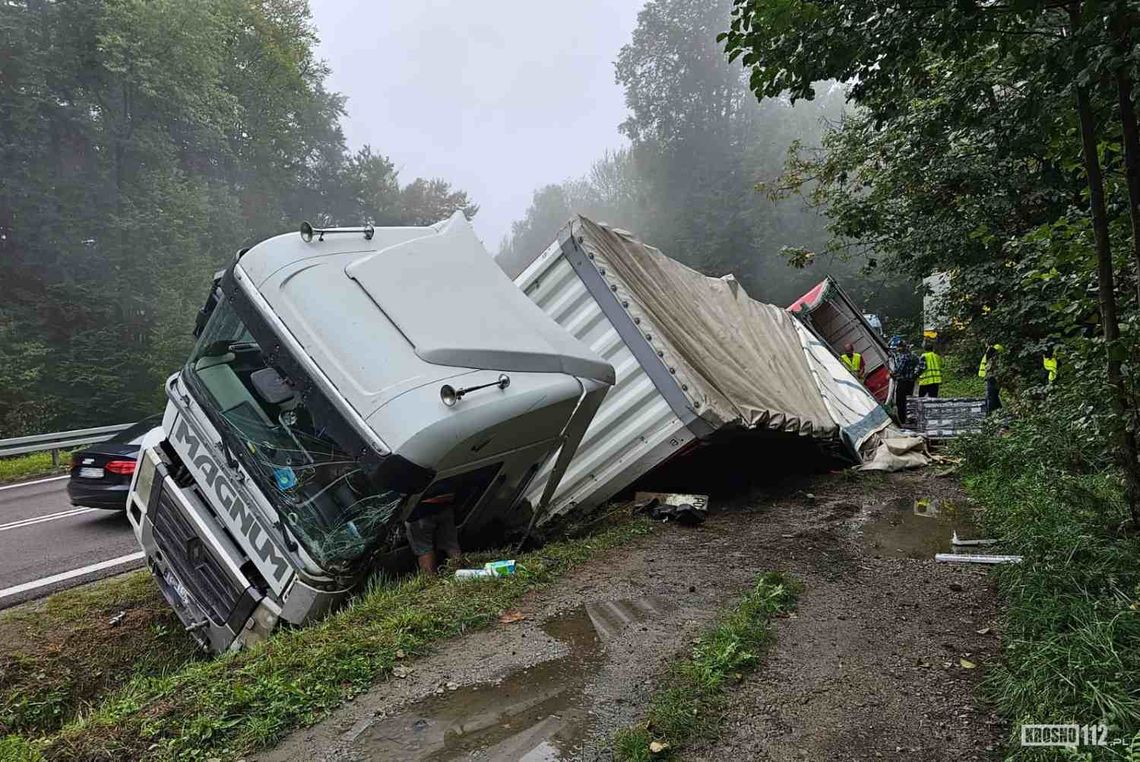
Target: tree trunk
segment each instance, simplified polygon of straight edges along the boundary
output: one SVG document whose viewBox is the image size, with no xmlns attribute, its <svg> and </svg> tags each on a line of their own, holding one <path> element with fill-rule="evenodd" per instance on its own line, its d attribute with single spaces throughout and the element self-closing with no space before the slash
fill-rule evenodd
<svg viewBox="0 0 1140 762">
<path fill-rule="evenodd" d="M 1087 88 L 1078 86 L 1075 90 L 1082 142 L 1082 151 L 1090 194 L 1090 203 L 1098 270 L 1098 291 L 1103 334 L 1106 347 L 1107 379 L 1110 389 L 1113 414 L 1113 436 L 1117 457 L 1124 474 L 1125 492 L 1134 526 L 1140 528 L 1140 463 L 1135 432 L 1130 423 L 1130 412 L 1119 356 L 1115 351 L 1120 335 L 1115 296 L 1114 275 L 1102 175 L 1098 157 L 1095 124 Z"/>
<path fill-rule="evenodd" d="M 1133 83 L 1127 65 L 1117 71 L 1116 78 L 1122 133 L 1126 181 L 1128 191 L 1132 241 L 1132 256 L 1138 307 L 1140 307 L 1140 129 L 1138 129 L 1136 112 L 1132 99 Z M 1122 20 L 1115 30 L 1117 49 L 1123 53 L 1129 52 L 1131 48 L 1131 33 Z"/>
</svg>

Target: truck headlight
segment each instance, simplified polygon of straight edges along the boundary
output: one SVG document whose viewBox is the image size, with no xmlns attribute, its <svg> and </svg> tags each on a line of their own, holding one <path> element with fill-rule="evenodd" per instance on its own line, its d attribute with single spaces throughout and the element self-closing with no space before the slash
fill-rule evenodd
<svg viewBox="0 0 1140 762">
<path fill-rule="evenodd" d="M 148 504 L 156 472 L 155 455 L 147 448 L 140 453 L 133 491 L 137 496 L 141 508 L 145 511 Z"/>
</svg>

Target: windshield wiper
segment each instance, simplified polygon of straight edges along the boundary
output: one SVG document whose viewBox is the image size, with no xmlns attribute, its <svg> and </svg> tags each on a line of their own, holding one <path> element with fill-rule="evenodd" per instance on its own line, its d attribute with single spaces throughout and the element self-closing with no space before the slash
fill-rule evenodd
<svg viewBox="0 0 1140 762">
<path fill-rule="evenodd" d="M 239 473 L 239 464 L 233 452 L 227 439 L 227 433 L 223 430 L 221 433 L 221 439 L 218 443 L 219 448 L 222 450 L 226 463 L 232 471 Z"/>
<path fill-rule="evenodd" d="M 228 465 L 237 475 L 241 476 L 240 465 L 230 442 L 230 437 L 241 440 L 231 422 L 223 415 L 216 415 L 219 420 L 214 423 L 222 437 L 218 444 L 225 456 Z M 273 523 L 280 533 L 284 543 L 290 551 L 296 551 L 299 547 L 289 534 L 280 516 L 280 511 L 274 505 L 274 511 L 277 515 Z M 263 478 L 257 468 L 251 468 L 250 472 L 263 490 L 266 486 Z"/>
</svg>

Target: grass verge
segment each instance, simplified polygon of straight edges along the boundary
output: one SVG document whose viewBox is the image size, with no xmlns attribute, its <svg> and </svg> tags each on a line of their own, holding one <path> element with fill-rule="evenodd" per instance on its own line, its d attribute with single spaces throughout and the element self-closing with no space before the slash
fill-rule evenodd
<svg viewBox="0 0 1140 762">
<path fill-rule="evenodd" d="M 70 453 L 60 453 L 58 466 L 53 465 L 50 452 L 40 452 L 5 458 L 0 458 L 0 484 L 14 482 L 38 476 L 46 476 L 67 472 Z"/>
<path fill-rule="evenodd" d="M 199 657 L 196 648 L 146 572 L 134 573 L 55 594 L 43 600 L 0 612 L 0 734 L 52 732 L 58 729 L 101 696 L 127 683 L 133 677 L 161 676 Z"/>
<path fill-rule="evenodd" d="M 1012 728 L 1007 753 L 1018 760 L 1054 759 L 1056 750 L 1021 747 L 1020 726 L 1026 723 L 1107 724 L 1108 738 L 1123 758 L 1131 744 L 1140 759 L 1140 536 L 1120 529 L 1127 515 L 1118 475 L 1078 443 L 1077 432 L 1051 418 L 1031 412 L 1012 422 L 1006 436 L 987 435 L 961 440 L 954 449 L 964 457 L 962 471 L 969 494 L 983 507 L 982 520 L 987 533 L 1002 539 L 1002 551 L 1023 555 L 1023 563 L 995 569 L 998 589 L 1005 602 L 1002 659 L 987 675 L 985 689 Z M 1082 746 L 1082 754 L 1097 750 Z"/>
<path fill-rule="evenodd" d="M 769 625 L 772 617 L 792 610 L 796 596 L 795 585 L 781 573 L 768 573 L 759 576 L 751 589 L 738 601 L 719 616 L 714 624 L 702 634 L 689 655 L 675 661 L 670 665 L 651 699 L 646 723 L 621 730 L 614 738 L 613 748 L 616 760 L 635 761 L 666 758 L 677 753 L 694 739 L 714 737 L 728 702 L 725 688 L 758 666 L 761 652 L 771 638 Z M 653 751 L 650 744 L 659 744 L 659 751 Z"/>
<path fill-rule="evenodd" d="M 526 592 L 547 585 L 600 552 L 652 531 L 653 524 L 643 519 L 629 520 L 582 539 L 553 543 L 519 558 L 518 574 L 488 583 L 417 577 L 371 590 L 348 608 L 311 627 L 281 632 L 259 646 L 212 660 L 193 663 L 171 674 L 139 676 L 102 699 L 88 714 L 43 737 L 9 737 L 0 741 L 0 749 L 14 757 L 73 760 L 234 758 L 269 745 L 294 728 L 312 723 L 390 674 L 400 655 L 424 655 L 435 642 L 486 626 Z"/>
</svg>

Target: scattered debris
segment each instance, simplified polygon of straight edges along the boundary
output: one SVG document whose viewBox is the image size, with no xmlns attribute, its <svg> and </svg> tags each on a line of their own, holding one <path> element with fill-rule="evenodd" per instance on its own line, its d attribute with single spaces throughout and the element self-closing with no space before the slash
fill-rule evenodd
<svg viewBox="0 0 1140 762">
<path fill-rule="evenodd" d="M 126 612 L 127 611 L 123 610 L 111 617 L 108 621 L 109 626 L 114 627 L 119 625 L 123 621 L 126 616 Z"/>
<path fill-rule="evenodd" d="M 1022 556 L 1016 555 L 986 555 L 980 554 L 974 555 L 968 554 L 938 553 L 935 557 L 936 562 L 961 563 L 994 564 L 1022 563 Z"/>
<path fill-rule="evenodd" d="M 995 539 L 960 539 L 954 530 L 952 535 L 951 544 L 954 546 L 984 546 L 993 545 L 999 542 Z"/>
<path fill-rule="evenodd" d="M 931 461 L 926 445 L 926 440 L 919 436 L 897 436 L 897 429 L 895 436 L 888 436 L 885 432 L 874 450 L 873 457 L 856 467 L 856 470 L 894 472 L 908 469 L 926 467 Z"/>
<path fill-rule="evenodd" d="M 484 569 L 491 572 L 496 576 L 507 576 L 515 573 L 516 569 L 516 560 L 502 560 L 485 563 Z"/>
<path fill-rule="evenodd" d="M 656 741 L 652 741 L 649 745 L 649 749 L 652 754 L 660 754 L 666 751 L 670 748 L 668 742 Z"/>
<path fill-rule="evenodd" d="M 454 575 L 455 579 L 460 580 L 485 579 L 497 576 L 486 569 L 458 569 Z"/>
<path fill-rule="evenodd" d="M 508 576 L 514 574 L 516 570 L 516 560 L 502 560 L 486 563 L 482 569 L 460 569 L 455 572 L 455 578 L 460 580 L 479 579 L 485 579 L 495 577 Z"/>
<path fill-rule="evenodd" d="M 498 621 L 504 624 L 510 624 L 519 622 L 525 620 L 528 616 L 518 611 L 507 611 L 499 616 Z"/>
<path fill-rule="evenodd" d="M 635 496 L 635 511 L 647 513 L 653 520 L 674 521 L 689 526 L 694 526 L 704 522 L 707 513 L 708 496 L 691 494 L 644 492 L 638 492 Z"/>
<path fill-rule="evenodd" d="M 975 631 L 979 635 L 986 635 L 990 633 L 991 629 L 990 627 L 985 627 Z"/>
<path fill-rule="evenodd" d="M 930 498 L 915 499 L 913 511 L 915 515 L 932 518 L 936 518 L 941 514 L 937 502 Z"/>
<path fill-rule="evenodd" d="M 967 669 L 972 669 L 976 668 L 976 664 L 970 660 L 963 658 L 959 658 L 959 664 L 962 668 Z"/>
</svg>

